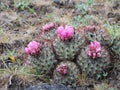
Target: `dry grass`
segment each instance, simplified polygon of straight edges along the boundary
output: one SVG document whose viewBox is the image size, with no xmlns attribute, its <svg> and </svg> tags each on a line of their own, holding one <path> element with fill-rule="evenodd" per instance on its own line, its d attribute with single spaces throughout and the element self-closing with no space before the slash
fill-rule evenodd
<svg viewBox="0 0 120 90">
<path fill-rule="evenodd" d="M 44 5 L 48 5 L 52 4 L 52 0 L 33 0 L 33 2 L 32 3 L 38 6 Z"/>
</svg>

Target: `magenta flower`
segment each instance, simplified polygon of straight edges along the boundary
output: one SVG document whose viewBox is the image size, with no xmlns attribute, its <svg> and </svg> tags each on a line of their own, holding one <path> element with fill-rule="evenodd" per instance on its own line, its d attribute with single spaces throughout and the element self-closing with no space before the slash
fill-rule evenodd
<svg viewBox="0 0 120 90">
<path fill-rule="evenodd" d="M 27 54 L 34 55 L 39 54 L 40 50 L 41 50 L 41 46 L 40 43 L 36 42 L 37 41 L 34 41 L 30 42 L 27 46 L 26 48 L 25 46 L 25 51 Z"/>
<path fill-rule="evenodd" d="M 42 28 L 44 31 L 48 31 L 56 26 L 55 25 L 54 23 L 49 23 L 51 24 L 47 24 L 42 27 Z"/>
<path fill-rule="evenodd" d="M 65 64 L 61 64 L 63 65 L 58 66 L 57 70 L 60 74 L 64 75 L 68 74 L 68 66 Z"/>
<path fill-rule="evenodd" d="M 101 57 L 101 46 L 100 42 L 96 41 L 95 42 L 91 42 L 91 45 L 90 43 L 89 48 L 88 55 L 94 59 L 95 58 Z"/>
<path fill-rule="evenodd" d="M 68 40 L 72 38 L 74 34 L 74 27 L 72 26 L 67 26 L 67 24 L 64 28 L 63 26 L 58 27 L 57 32 L 58 32 L 58 36 L 63 40 Z"/>
</svg>

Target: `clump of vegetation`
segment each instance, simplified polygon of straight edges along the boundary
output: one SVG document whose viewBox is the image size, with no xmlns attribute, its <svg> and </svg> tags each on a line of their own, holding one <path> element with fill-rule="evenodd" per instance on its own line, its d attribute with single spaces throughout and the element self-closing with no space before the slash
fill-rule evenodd
<svg viewBox="0 0 120 90">
<path fill-rule="evenodd" d="M 106 78 L 109 73 L 108 71 L 106 72 L 104 71 L 108 69 L 108 68 L 111 63 L 111 60 L 109 51 L 107 48 L 111 45 L 110 42 L 112 37 L 111 36 L 109 32 L 107 32 L 107 30 L 97 25 L 90 25 L 82 27 L 80 27 L 77 29 L 76 29 L 71 25 L 62 24 L 62 25 L 55 23 L 49 23 L 51 24 L 46 24 L 46 25 L 42 27 L 42 31 L 36 40 L 35 43 L 30 42 L 28 45 L 28 50 L 26 50 L 28 55 L 28 59 L 33 65 L 40 74 L 45 74 L 43 75 L 54 77 L 54 82 L 61 83 L 67 85 L 77 86 L 77 79 L 79 79 L 80 69 L 89 77 L 91 77 L 99 79 L 102 77 Z M 32 54 L 30 53 L 34 52 L 34 54 Z M 38 48 L 36 47 L 39 47 L 39 50 Z M 40 47 L 38 46 L 39 45 L 40 45 Z"/>
<path fill-rule="evenodd" d="M 86 2 L 82 2 L 76 5 L 75 7 L 79 12 L 81 15 L 86 15 L 88 12 L 90 7 L 94 4 L 95 0 L 87 0 Z"/>
<path fill-rule="evenodd" d="M 4 79 L 3 82 L 7 82 L 3 84 L 4 89 L 11 88 L 8 86 L 12 86 L 12 84 L 14 88 L 20 88 L 24 89 L 28 86 L 31 85 L 31 82 L 34 81 L 35 77 L 42 78 L 40 79 L 46 82 L 48 82 L 48 77 L 45 77 L 39 74 L 38 73 L 34 68 L 31 68 L 27 66 L 23 65 L 23 64 L 22 60 L 21 60 L 16 57 L 15 56 L 16 53 L 15 50 L 9 51 L 11 50 L 8 50 L 8 54 L 7 55 L 3 57 L 2 55 L 0 58 L 0 74 L 1 78 L 0 79 L 4 78 L 2 79 Z M 21 86 L 23 87 L 20 87 Z"/>
<path fill-rule="evenodd" d="M 94 16 L 90 15 L 81 16 L 79 15 L 80 16 L 75 16 L 73 19 L 72 24 L 74 27 L 78 27 L 83 26 L 90 25 L 94 24 L 95 20 L 94 18 L 96 18 Z"/>
<path fill-rule="evenodd" d="M 45 82 L 50 83 L 50 82 L 60 84 L 69 85 L 73 87 L 80 86 L 81 89 L 87 86 L 89 82 L 89 79 L 99 80 L 103 80 L 107 78 L 113 73 L 110 73 L 116 69 L 116 71 L 120 71 L 120 31 L 119 26 L 107 23 L 103 26 L 99 24 L 96 22 L 98 18 L 100 19 L 102 17 L 95 18 L 98 16 L 89 15 L 89 8 L 93 5 L 94 5 L 95 0 L 87 0 L 87 2 L 84 2 L 79 4 L 74 7 L 77 8 L 70 11 L 71 15 L 68 12 L 66 16 L 66 8 L 63 8 L 59 7 L 61 12 L 62 9 L 63 11 L 60 15 L 53 12 L 49 14 L 44 13 L 43 15 L 35 15 L 28 13 L 27 14 L 30 14 L 31 19 L 34 21 L 34 17 L 43 22 L 44 20 L 42 20 L 45 16 L 45 20 L 45 22 L 52 21 L 54 22 L 49 23 L 45 24 L 47 25 L 42 26 L 39 33 L 38 34 L 37 32 L 38 36 L 26 45 L 27 44 L 23 42 L 24 46 L 26 44 L 25 51 L 25 56 L 24 54 L 22 58 L 25 60 L 19 60 L 15 55 L 15 50 L 9 51 L 8 49 L 8 53 L 5 51 L 7 53 L 6 57 L 1 56 L 0 59 L 0 76 L 7 78 L 7 84 L 12 85 L 13 81 L 15 84 L 15 82 L 20 85 L 19 80 L 19 76 L 23 81 L 23 85 L 26 81 L 26 76 L 27 78 L 27 82 L 31 81 L 31 77 L 33 79 L 35 76 L 35 80 L 39 78 L 41 84 L 41 81 Z M 32 13 L 36 13 L 35 12 L 31 5 L 32 0 L 16 0 L 12 0 L 12 6 L 14 1 L 14 4 L 15 10 L 22 11 L 26 11 L 27 10 Z M 111 85 L 103 84 L 97 85 L 94 83 L 95 84 L 94 89 L 97 90 L 116 90 Z M 0 31 L 0 35 L 4 36 L 5 34 L 7 38 L 2 38 L 2 43 L 7 40 L 7 43 L 10 39 L 8 34 L 3 32 L 5 31 L 1 26 Z M 35 7 L 36 11 L 42 10 L 46 10 L 47 12 L 47 7 L 42 4 L 40 7 Z M 5 7 L 4 3 L 0 0 L 0 11 L 4 9 Z M 21 29 L 23 28 L 19 28 L 13 27 L 15 28 L 8 31 L 12 31 L 16 33 Z M 76 11 L 74 12 L 76 9 L 79 15 L 72 18 L 72 14 L 73 16 L 76 14 Z M 14 22 L 18 27 L 21 27 L 21 25 Z M 39 25 L 38 24 L 33 27 L 35 28 Z M 28 41 L 33 37 L 30 36 Z M 66 2 L 69 1 L 73 1 L 71 0 L 67 0 Z M 24 35 L 28 32 L 29 33 L 27 30 Z M 27 64 L 30 67 L 26 67 Z M 68 15 L 71 16 L 69 19 Z M 33 35 L 34 33 L 29 32 Z M 18 50 L 18 54 L 20 55 L 19 52 Z M 26 15 L 26 12 L 25 14 L 22 16 Z M 115 78 L 119 78 L 119 75 L 118 77 Z M 22 19 L 19 20 L 22 21 Z M 61 0 L 56 0 L 59 1 Z M 47 15 L 47 20 L 46 18 Z M 27 21 L 25 24 L 26 25 Z M 65 23 L 60 23 L 63 22 Z M 26 28 L 28 27 L 23 27 Z"/>
<path fill-rule="evenodd" d="M 0 0 L 0 11 L 4 9 L 5 7 L 4 3 Z"/>
<path fill-rule="evenodd" d="M 34 9 L 30 7 L 30 5 L 32 1 L 33 0 L 14 0 L 14 4 L 15 8 L 17 8 L 21 10 L 23 10 L 27 9 L 29 12 L 34 13 L 35 13 L 35 10 Z"/>
</svg>

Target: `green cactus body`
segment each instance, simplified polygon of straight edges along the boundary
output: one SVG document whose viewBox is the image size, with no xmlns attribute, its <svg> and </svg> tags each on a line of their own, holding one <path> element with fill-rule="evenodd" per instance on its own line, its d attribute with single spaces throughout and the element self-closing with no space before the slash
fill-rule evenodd
<svg viewBox="0 0 120 90">
<path fill-rule="evenodd" d="M 103 83 L 101 84 L 96 84 L 94 87 L 95 90 L 118 90 L 116 87 L 108 85 L 109 84 Z"/>
<path fill-rule="evenodd" d="M 53 41 L 57 35 L 56 29 L 53 29 L 42 33 L 41 37 L 43 41 L 44 40 Z"/>
<path fill-rule="evenodd" d="M 112 48 L 112 50 L 116 55 L 120 56 L 120 40 L 116 40 L 113 44 L 111 50 Z"/>
<path fill-rule="evenodd" d="M 73 34 L 72 32 L 72 36 L 71 38 L 66 40 L 59 37 L 59 33 L 57 32 L 56 27 L 51 29 L 51 30 L 46 31 L 42 31 L 39 36 L 40 36 L 37 41 L 42 43 L 44 45 L 41 45 L 40 53 L 36 55 L 29 55 L 28 60 L 30 60 L 35 68 L 38 72 L 39 73 L 43 75 L 49 75 L 50 77 L 53 75 L 54 82 L 62 84 L 76 86 L 79 75 L 80 70 L 81 70 L 87 74 L 85 75 L 89 75 L 93 77 L 94 75 L 99 74 L 105 70 L 111 63 L 110 57 L 111 53 L 108 52 L 106 48 L 110 43 L 109 43 L 111 39 L 110 35 L 103 29 L 98 26 L 94 26 L 88 30 L 88 27 L 81 27 L 80 29 L 76 30 L 75 29 Z M 112 47 L 114 52 L 115 52 L 118 54 L 119 54 L 118 50 L 120 50 L 120 42 L 116 42 Z M 64 71 L 59 72 L 58 71 L 58 67 L 63 64 L 66 64 L 68 72 L 67 72 L 62 69 L 59 69 Z M 87 52 L 91 49 L 90 46 L 91 45 L 93 49 L 95 46 L 95 50 L 93 50 L 90 51 L 98 55 L 94 57 L 90 57 L 93 55 L 91 55 Z M 32 49 L 30 45 L 27 46 L 27 49 L 31 48 L 31 53 L 34 49 L 34 45 L 33 45 Z M 91 42 L 91 44 L 89 46 L 86 46 L 86 45 Z M 65 37 L 65 39 L 68 34 L 68 32 Z M 103 46 L 106 45 L 106 47 Z M 96 43 L 94 42 L 97 41 Z"/>
<path fill-rule="evenodd" d="M 104 28 L 101 28 L 100 26 L 89 26 L 89 27 L 85 27 L 85 35 L 88 40 L 88 41 L 98 41 L 101 42 L 102 45 L 110 45 L 111 44 L 111 37 L 110 34 L 107 32 L 107 30 L 105 30 Z M 91 27 L 89 28 L 89 27 Z"/>
<path fill-rule="evenodd" d="M 31 61 L 33 64 L 33 65 L 37 70 L 38 72 L 39 70 L 40 74 L 44 74 L 47 75 L 53 73 L 51 71 L 54 67 L 54 65 L 57 61 L 55 58 L 51 45 L 47 44 L 45 44 L 44 46 L 43 44 L 42 50 L 40 54 L 36 56 L 30 56 Z"/>
<path fill-rule="evenodd" d="M 74 37 L 69 41 L 64 41 L 59 38 L 59 37 L 55 40 L 53 44 L 55 52 L 56 52 L 58 59 L 63 60 L 73 60 L 74 59 L 76 54 L 79 50 L 80 48 L 83 44 L 85 40 L 84 37 L 77 32 L 75 32 Z"/>
<path fill-rule="evenodd" d="M 80 67 L 81 67 L 84 72 L 91 76 L 95 75 L 95 74 L 99 73 L 105 69 L 110 63 L 110 57 L 108 51 L 103 47 L 102 46 L 101 57 L 94 59 L 92 59 L 92 58 L 88 56 L 88 47 L 84 48 L 81 50 L 81 53 L 78 57 L 77 62 Z"/>
<path fill-rule="evenodd" d="M 76 84 L 79 74 L 79 70 L 75 63 L 68 61 L 64 61 L 60 63 L 57 67 L 62 64 L 66 64 L 68 67 L 68 74 L 64 75 L 61 75 L 57 70 L 57 68 L 55 69 L 54 74 L 54 82 L 62 84 L 69 85 L 76 86 Z"/>
</svg>

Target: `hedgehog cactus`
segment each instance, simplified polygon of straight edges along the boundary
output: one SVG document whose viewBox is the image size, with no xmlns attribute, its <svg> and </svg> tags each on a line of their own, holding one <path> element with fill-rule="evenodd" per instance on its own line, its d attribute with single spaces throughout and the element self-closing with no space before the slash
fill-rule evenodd
<svg viewBox="0 0 120 90">
<path fill-rule="evenodd" d="M 79 70 L 75 63 L 68 61 L 64 61 L 60 63 L 57 67 L 54 72 L 54 81 L 57 83 L 66 84 L 64 85 L 68 84 L 66 85 L 72 85 L 72 86 L 76 85 L 76 82 L 78 78 L 79 72 Z"/>
<path fill-rule="evenodd" d="M 52 22 L 52 23 L 47 24 L 42 27 L 42 31 L 40 35 L 41 40 L 45 41 L 43 40 L 52 41 L 53 41 L 57 35 L 56 26 L 58 25 L 56 24 Z"/>
<path fill-rule="evenodd" d="M 51 45 L 50 45 L 46 43 L 42 46 L 41 54 L 40 52 L 39 55 L 35 56 L 29 56 L 30 61 L 33 62 L 34 66 L 37 70 L 38 71 L 40 72 L 38 73 L 45 74 L 46 75 L 51 74 L 51 70 L 54 68 L 54 64 L 55 64 L 57 60 L 56 61 L 55 56 L 52 49 Z"/>
<path fill-rule="evenodd" d="M 74 30 L 74 28 L 70 26 L 66 26 L 64 29 L 62 26 L 58 28 L 58 36 L 53 43 L 54 49 L 58 57 L 58 59 L 63 60 L 73 60 L 75 57 L 76 53 L 80 50 L 80 46 L 82 46 L 84 42 L 84 38 L 81 34 Z"/>
<path fill-rule="evenodd" d="M 107 67 L 110 63 L 110 56 L 107 50 L 103 47 L 102 48 L 99 44 L 101 44 L 97 42 L 98 43 L 98 45 L 97 49 L 93 52 L 90 51 L 91 45 L 83 48 L 81 51 L 82 53 L 79 55 L 78 56 L 77 63 L 79 64 L 83 71 L 92 76 L 103 71 L 106 67 L 107 69 Z M 93 43 L 92 44 L 92 48 L 94 46 L 95 42 Z"/>
<path fill-rule="evenodd" d="M 111 54 L 108 51 L 106 47 L 111 44 L 110 42 L 111 38 L 109 34 L 106 30 L 101 28 L 101 27 L 95 25 L 91 26 L 82 27 L 78 30 L 74 30 L 76 29 L 72 26 L 68 25 L 58 26 L 58 25 L 54 23 L 51 23 L 44 26 L 43 26 L 39 36 L 40 36 L 37 41 L 39 41 L 43 43 L 41 44 L 38 42 L 34 41 L 30 42 L 26 48 L 25 47 L 25 51 L 28 55 L 28 60 L 30 60 L 35 68 L 42 74 L 47 75 L 48 75 L 54 78 L 54 82 L 63 84 L 68 85 L 68 84 L 73 86 L 76 85 L 77 80 L 79 75 L 79 69 L 80 69 L 88 74 L 87 75 L 93 76 L 104 71 L 111 62 L 110 57 Z M 119 54 L 118 50 L 119 48 L 120 43 L 118 42 L 112 46 L 112 47 L 117 54 Z M 105 47 L 106 43 L 108 45 Z M 85 31 L 84 35 L 83 32 L 83 31 Z M 82 31 L 80 30 L 81 28 L 82 30 Z M 90 44 L 90 45 L 87 44 L 91 43 Z"/>
<path fill-rule="evenodd" d="M 108 34 L 107 30 L 104 30 L 106 29 L 99 27 L 101 26 L 93 25 L 88 25 L 90 26 L 86 26 L 84 29 L 85 31 L 85 35 L 88 40 L 88 41 L 92 42 L 90 41 L 97 41 L 101 42 L 102 45 L 110 45 L 111 43 L 111 37 L 109 33 Z"/>
<path fill-rule="evenodd" d="M 119 39 L 115 39 L 110 49 L 111 49 L 114 54 L 114 57 L 119 59 L 120 61 L 120 40 Z"/>
</svg>

